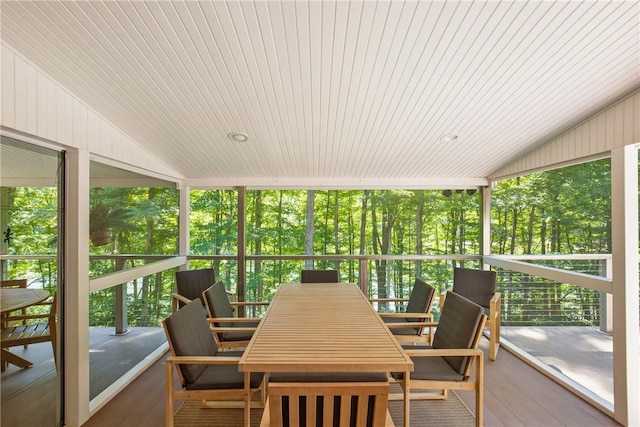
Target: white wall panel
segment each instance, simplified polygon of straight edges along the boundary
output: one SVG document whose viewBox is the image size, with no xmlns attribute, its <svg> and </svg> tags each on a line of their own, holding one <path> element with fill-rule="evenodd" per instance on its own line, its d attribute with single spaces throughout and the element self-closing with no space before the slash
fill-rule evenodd
<svg viewBox="0 0 640 427">
<path fill-rule="evenodd" d="M 0 112 L 0 116 L 3 124 L 7 126 L 14 127 L 15 125 L 15 81 L 14 77 L 15 67 L 15 55 L 2 44 L 0 52 L 1 87 L 0 88 L 2 92 L 1 99 L 1 103 L 2 111 Z"/>
<path fill-rule="evenodd" d="M 608 153 L 612 149 L 640 142 L 640 91 L 635 93 L 594 116 L 576 127 L 560 135 L 537 149 L 490 175 L 492 181 L 545 169 L 549 169 L 566 162 L 574 161 Z"/>
<path fill-rule="evenodd" d="M 26 61 L 9 46 L 2 44 L 1 70 L 2 74 L 2 113 L 0 118 L 2 126 L 49 140 L 62 146 L 73 147 L 145 170 L 176 178 L 182 178 L 179 174 L 140 147 L 137 143 L 117 129 L 67 90 L 30 63 Z"/>
<path fill-rule="evenodd" d="M 14 94 L 14 102 L 15 118 L 14 124 L 17 129 L 26 131 L 27 126 L 26 121 L 26 99 L 27 95 L 26 86 L 26 62 L 21 58 L 16 55 L 14 63 L 14 83 L 15 87 Z"/>
</svg>

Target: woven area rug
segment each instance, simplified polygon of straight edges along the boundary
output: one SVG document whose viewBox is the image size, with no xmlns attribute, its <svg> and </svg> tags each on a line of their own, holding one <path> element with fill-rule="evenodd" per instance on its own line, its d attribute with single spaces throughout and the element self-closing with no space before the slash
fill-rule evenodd
<svg viewBox="0 0 640 427">
<path fill-rule="evenodd" d="M 429 425 L 440 426 L 454 426 L 458 427 L 475 425 L 475 418 L 468 408 L 458 397 L 455 393 L 450 391 L 448 399 L 441 401 L 436 400 L 418 401 L 412 401 L 410 410 L 411 426 L 421 427 Z M 174 417 L 174 425 L 184 427 L 199 426 L 222 427 L 243 427 L 243 409 L 202 409 L 198 401 L 184 401 Z M 396 426 L 403 426 L 403 401 L 389 401 L 389 410 Z M 262 409 L 251 409 L 251 427 L 259 426 L 262 413 Z"/>
</svg>

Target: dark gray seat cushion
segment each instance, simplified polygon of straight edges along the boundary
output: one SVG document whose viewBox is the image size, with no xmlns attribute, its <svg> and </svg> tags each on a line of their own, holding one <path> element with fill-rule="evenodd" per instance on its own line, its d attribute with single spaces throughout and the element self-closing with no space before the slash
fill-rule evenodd
<svg viewBox="0 0 640 427">
<path fill-rule="evenodd" d="M 339 275 L 337 270 L 302 270 L 301 275 L 301 283 L 339 283 Z"/>
<path fill-rule="evenodd" d="M 196 270 L 176 271 L 176 287 L 177 293 L 191 300 L 202 297 L 202 292 L 215 283 L 215 270 L 211 269 L 200 269 Z M 179 302 L 179 308 L 185 305 L 181 302 Z"/>
<path fill-rule="evenodd" d="M 483 316 L 483 308 L 469 300 L 455 293 L 448 293 L 434 337 L 433 345 L 431 347 L 423 345 L 404 345 L 404 349 L 468 349 L 473 348 L 476 335 Z M 418 379 L 463 381 L 466 367 L 469 362 L 469 357 L 431 356 L 419 356 L 414 354 L 410 356 L 414 364 L 414 370 L 411 374 L 411 378 Z M 395 379 L 403 378 L 403 373 L 391 373 Z"/>
<path fill-rule="evenodd" d="M 414 284 L 414 285 L 405 309 L 405 313 L 425 313 L 428 308 L 436 289 L 420 279 L 416 278 Z M 420 333 L 421 328 L 392 328 L 391 330 L 394 335 L 416 335 Z M 382 319 L 386 323 L 400 323 L 405 322 L 407 323 L 424 321 L 427 318 L 394 318 L 386 317 Z"/>
<path fill-rule="evenodd" d="M 211 311 L 211 317 L 221 318 L 224 317 L 229 318 L 234 316 L 233 309 L 230 300 L 223 282 L 217 282 L 203 292 L 203 297 L 206 298 L 208 306 Z M 220 334 L 224 341 L 242 341 L 251 339 L 253 332 L 228 332 Z M 258 327 L 260 320 L 253 322 L 244 322 L 240 323 L 226 322 L 215 322 L 215 326 L 224 327 Z"/>
<path fill-rule="evenodd" d="M 185 388 L 196 390 L 219 389 L 242 389 L 244 386 L 244 373 L 238 371 L 238 365 L 204 365 L 206 366 L 194 383 L 188 384 Z M 261 373 L 256 373 L 252 372 L 250 376 L 250 388 L 257 388 L 260 384 L 264 375 Z M 219 352 L 217 356 L 227 356 L 226 352 Z"/>
<path fill-rule="evenodd" d="M 464 377 L 451 367 L 443 357 L 417 357 L 412 359 L 414 363 L 414 371 L 410 374 L 412 379 L 426 379 L 433 380 L 456 381 L 463 381 Z M 402 372 L 392 373 L 392 376 L 396 379 L 402 379 L 404 375 Z"/>
<path fill-rule="evenodd" d="M 476 303 L 485 308 L 489 307 L 491 298 L 496 294 L 496 272 L 488 270 L 481 270 L 462 268 L 454 268 L 454 275 L 453 291 Z"/>
<path fill-rule="evenodd" d="M 238 357 L 243 354 L 239 351 L 233 351 L 225 352 L 219 351 L 210 329 L 208 322 L 201 314 L 201 300 L 197 298 L 164 320 L 164 326 L 173 350 L 176 356 L 205 356 Z M 185 380 L 183 386 L 187 389 L 219 389 L 244 388 L 244 374 L 238 371 L 237 364 L 227 365 L 208 365 L 192 364 L 190 365 L 178 365 Z M 251 387 L 258 387 L 263 375 L 259 373 L 251 374 Z"/>
<path fill-rule="evenodd" d="M 442 349 L 469 349 L 473 347 L 473 342 L 484 312 L 483 308 L 477 304 L 456 293 L 449 293 L 445 302 L 434 338 L 433 343 L 433 348 Z M 463 374 L 468 361 L 468 357 L 445 357 L 450 366 L 460 374 Z"/>
</svg>

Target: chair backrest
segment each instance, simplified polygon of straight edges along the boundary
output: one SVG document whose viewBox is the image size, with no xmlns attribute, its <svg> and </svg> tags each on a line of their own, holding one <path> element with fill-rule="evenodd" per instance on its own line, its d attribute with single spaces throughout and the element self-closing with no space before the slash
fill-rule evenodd
<svg viewBox="0 0 640 427">
<path fill-rule="evenodd" d="M 215 284 L 207 288 L 202 294 L 208 313 L 209 317 L 216 318 L 229 318 L 234 316 L 233 309 L 230 300 L 223 282 L 216 282 Z M 225 327 L 232 327 L 234 324 L 216 322 L 216 326 Z"/>
<path fill-rule="evenodd" d="M 302 270 L 301 275 L 301 283 L 339 283 L 339 275 L 337 270 L 326 269 L 328 270 Z"/>
<path fill-rule="evenodd" d="M 268 414 L 271 427 L 278 427 L 298 425 L 310 427 L 331 426 L 358 426 L 376 427 L 385 425 L 389 392 L 389 384 L 387 380 L 383 382 L 291 382 L 282 383 L 274 382 L 269 384 L 269 403 Z"/>
<path fill-rule="evenodd" d="M 217 350 L 217 346 L 214 338 L 211 332 L 208 321 L 202 314 L 202 304 L 199 298 L 196 298 L 179 310 L 174 313 L 163 321 L 164 330 L 173 356 L 212 356 L 216 354 Z M 202 372 L 206 367 L 206 365 L 179 365 L 179 372 L 182 384 L 186 386 L 194 383 Z"/>
<path fill-rule="evenodd" d="M 27 286 L 27 279 L 14 279 L 12 280 L 4 280 L 0 281 L 0 288 L 26 288 Z"/>
<path fill-rule="evenodd" d="M 191 300 L 202 297 L 202 292 L 215 283 L 215 269 L 199 269 L 197 270 L 188 270 L 176 272 L 176 283 L 177 293 Z M 179 306 L 181 307 L 185 305 L 181 302 L 180 302 Z"/>
<path fill-rule="evenodd" d="M 486 318 L 483 308 L 477 304 L 460 295 L 453 292 L 447 292 L 446 304 L 444 304 L 434 337 L 432 347 L 438 349 L 468 349 L 477 348 L 478 344 Z M 444 357 L 451 367 L 466 378 L 469 374 L 471 358 L 458 356 L 456 357 L 448 356 Z"/>
<path fill-rule="evenodd" d="M 496 272 L 489 270 L 481 270 L 462 268 L 454 268 L 454 274 L 453 291 L 476 303 L 485 308 L 489 307 L 491 298 L 496 294 Z"/>
<path fill-rule="evenodd" d="M 430 308 L 436 295 L 436 289 L 420 279 L 416 278 L 414 284 L 414 286 L 410 295 L 405 311 L 407 313 L 426 313 Z M 412 318 L 407 321 L 419 321 L 422 319 L 416 319 Z"/>
</svg>

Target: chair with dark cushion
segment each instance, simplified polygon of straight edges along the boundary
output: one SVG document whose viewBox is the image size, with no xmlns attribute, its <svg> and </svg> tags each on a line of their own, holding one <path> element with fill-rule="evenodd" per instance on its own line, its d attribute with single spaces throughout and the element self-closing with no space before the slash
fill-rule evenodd
<svg viewBox="0 0 640 427">
<path fill-rule="evenodd" d="M 301 283 L 339 283 L 339 274 L 337 270 L 328 269 L 324 270 L 316 270 L 304 269 L 301 273 Z"/>
<path fill-rule="evenodd" d="M 383 320 L 392 331 L 398 340 L 403 341 L 410 341 L 414 342 L 425 341 L 430 344 L 433 336 L 431 323 L 433 320 L 433 316 L 430 312 L 432 304 L 436 294 L 436 290 L 425 282 L 420 279 L 416 278 L 409 299 L 387 298 L 378 298 L 370 299 L 371 302 L 384 303 L 394 302 L 395 303 L 407 303 L 404 312 L 398 313 L 379 313 Z M 428 334 L 425 339 L 424 334 L 424 328 L 428 328 Z"/>
<path fill-rule="evenodd" d="M 481 270 L 462 268 L 454 268 L 454 276 L 453 287 L 449 290 L 459 294 L 483 307 L 488 317 L 486 325 L 489 329 L 489 343 L 490 341 L 489 356 L 490 360 L 496 360 L 497 354 L 500 344 L 501 302 L 501 294 L 496 291 L 496 272 L 489 270 Z M 441 298 L 441 307 L 446 303 L 446 292 Z"/>
<path fill-rule="evenodd" d="M 260 427 L 278 427 L 298 425 L 310 427 L 345 425 L 376 427 L 390 426 L 394 425 L 387 407 L 390 386 L 386 373 L 345 373 L 320 372 L 316 373 L 272 373 L 269 378 L 268 397 Z"/>
<path fill-rule="evenodd" d="M 218 282 L 207 288 L 202 294 L 208 314 L 210 325 L 219 349 L 224 349 L 246 347 L 258 325 L 260 321 L 260 318 L 242 317 L 235 316 L 237 311 L 233 306 L 244 305 L 266 306 L 269 302 L 244 302 L 242 303 L 230 301 L 227 290 L 222 282 Z"/>
<path fill-rule="evenodd" d="M 172 308 L 174 312 L 192 300 L 201 298 L 202 292 L 215 283 L 215 269 L 198 269 L 196 270 L 176 271 L 176 292 L 172 296 Z M 203 304 L 203 312 L 206 316 L 206 311 Z"/>
<path fill-rule="evenodd" d="M 447 297 L 447 301 L 442 310 L 440 319 L 434 337 L 432 346 L 422 345 L 408 345 L 403 347 L 414 363 L 414 371 L 410 373 L 409 386 L 409 399 L 446 399 L 448 390 L 474 390 L 476 395 L 476 425 L 481 427 L 483 419 L 483 373 L 484 353 L 477 347 L 486 319 L 483 308 L 458 294 L 452 292 Z M 399 382 L 403 389 L 408 390 L 404 373 L 392 373 L 392 378 Z M 438 393 L 417 390 L 442 390 Z M 475 375 L 471 375 L 471 367 L 475 365 Z"/>
<path fill-rule="evenodd" d="M 203 406 L 212 406 L 209 401 L 215 401 L 217 407 L 244 408 L 244 374 L 238 371 L 238 363 L 241 356 L 241 352 L 219 352 L 208 323 L 201 311 L 202 304 L 199 298 L 187 304 L 163 321 L 164 328 L 172 355 L 166 359 L 166 425 L 173 426 L 173 400 L 203 400 Z M 262 398 L 260 403 L 255 403 L 257 407 L 263 407 L 266 399 L 263 382 L 264 374 L 252 373 L 249 380 L 250 394 L 262 390 Z M 183 389 L 174 390 L 173 383 L 173 365 L 177 370 L 178 375 Z"/>
</svg>

